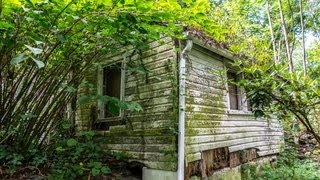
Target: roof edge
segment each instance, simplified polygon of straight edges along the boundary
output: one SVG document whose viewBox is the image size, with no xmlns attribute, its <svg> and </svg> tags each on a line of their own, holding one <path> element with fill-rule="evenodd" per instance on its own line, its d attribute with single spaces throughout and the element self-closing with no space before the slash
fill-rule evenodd
<svg viewBox="0 0 320 180">
<path fill-rule="evenodd" d="M 209 45 L 208 43 L 204 42 L 200 39 L 196 37 L 191 36 L 191 37 L 187 38 L 190 39 L 196 44 L 217 54 L 223 57 L 233 61 L 235 60 L 235 55 L 231 52 L 227 50 L 217 47 L 213 45 Z"/>
<path fill-rule="evenodd" d="M 186 30 L 185 33 L 187 36 L 186 38 L 191 40 L 196 44 L 213 52 L 230 60 L 235 60 L 236 55 L 227 49 L 230 47 L 228 47 L 224 44 L 222 44 L 211 38 L 203 33 L 200 33 L 199 35 L 199 31 Z"/>
</svg>

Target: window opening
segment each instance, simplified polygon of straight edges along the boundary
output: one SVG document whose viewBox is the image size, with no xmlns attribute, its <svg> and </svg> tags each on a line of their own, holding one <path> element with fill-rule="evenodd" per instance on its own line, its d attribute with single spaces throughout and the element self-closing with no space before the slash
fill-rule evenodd
<svg viewBox="0 0 320 180">
<path fill-rule="evenodd" d="M 230 83 L 228 83 L 229 101 L 230 109 L 233 110 L 241 110 L 241 94 L 239 88 L 236 84 Z M 237 77 L 236 73 L 228 72 L 227 74 L 228 80 L 231 80 L 233 82 L 238 82 L 238 75 Z"/>
<path fill-rule="evenodd" d="M 113 66 L 103 68 L 103 90 L 102 94 L 106 96 L 115 97 L 119 99 L 121 99 L 121 63 L 119 63 Z M 104 113 L 103 114 L 103 118 L 114 117 L 120 116 L 120 108 L 118 107 L 116 108 L 119 108 L 116 114 L 112 114 L 109 109 L 110 109 L 110 103 L 105 103 L 103 109 Z"/>
</svg>

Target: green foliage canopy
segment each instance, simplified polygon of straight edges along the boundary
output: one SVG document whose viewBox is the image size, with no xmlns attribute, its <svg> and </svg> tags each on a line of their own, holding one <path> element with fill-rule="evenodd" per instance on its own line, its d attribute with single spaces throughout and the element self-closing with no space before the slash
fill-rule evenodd
<svg viewBox="0 0 320 180">
<path fill-rule="evenodd" d="M 142 50 L 147 49 L 147 42 L 158 39 L 162 35 L 182 37 L 183 26 L 187 25 L 198 26 L 207 19 L 207 10 L 210 6 L 206 0 L 177 2 L 173 0 L 169 1 L 136 1 L 132 0 L 122 1 L 57 0 L 45 1 L 31 0 L 11 1 L 1 1 L 0 12 L 0 70 L 0 131 L 1 143 L 16 142 L 17 147 L 24 148 L 33 144 L 40 147 L 45 143 L 47 138 L 61 123 L 65 116 L 65 104 L 75 101 L 79 86 L 91 89 L 95 87 L 83 81 L 87 71 L 98 66 L 104 55 L 114 53 L 124 46 Z M 112 98 L 104 97 L 105 100 L 131 110 L 140 110 L 135 104 L 127 104 L 117 101 Z M 90 99 L 84 97 L 81 99 L 86 101 Z"/>
</svg>

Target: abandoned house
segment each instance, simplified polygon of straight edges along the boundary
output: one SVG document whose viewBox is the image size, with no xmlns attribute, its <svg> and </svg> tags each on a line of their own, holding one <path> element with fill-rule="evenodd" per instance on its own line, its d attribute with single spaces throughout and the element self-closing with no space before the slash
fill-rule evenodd
<svg viewBox="0 0 320 180">
<path fill-rule="evenodd" d="M 99 101 L 93 102 L 78 109 L 76 123 L 79 129 L 92 129 L 97 132 L 99 141 L 104 145 L 107 151 L 121 153 L 128 158 L 130 162 L 137 162 L 144 166 L 142 173 L 143 179 L 180 179 L 218 177 L 218 174 L 232 172 L 232 179 L 239 179 L 239 166 L 244 163 L 270 157 L 280 152 L 283 142 L 283 132 L 280 124 L 274 119 L 257 119 L 252 115 L 249 104 L 242 89 L 233 84 L 229 83 L 228 78 L 237 81 L 241 79 L 241 75 L 230 64 L 235 58 L 228 50 L 219 47 L 214 43 L 209 43 L 200 35 L 189 32 L 187 40 L 179 40 L 169 37 L 162 37 L 159 41 L 149 42 L 150 49 L 139 53 L 129 49 L 120 49 L 118 53 L 106 56 L 102 61 L 106 64 L 89 73 L 86 80 L 96 85 L 96 92 L 100 95 L 112 96 L 128 102 L 138 102 L 144 110 L 139 112 L 132 112 L 121 110 L 117 113 L 110 113 L 106 104 Z M 133 67 L 143 67 L 143 72 Z"/>
</svg>

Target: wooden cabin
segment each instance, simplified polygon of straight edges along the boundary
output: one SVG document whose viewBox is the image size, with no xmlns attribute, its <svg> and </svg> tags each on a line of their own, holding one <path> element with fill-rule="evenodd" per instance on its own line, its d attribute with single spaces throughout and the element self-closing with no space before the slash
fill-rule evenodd
<svg viewBox="0 0 320 180">
<path fill-rule="evenodd" d="M 142 173 L 143 179 L 199 179 L 213 177 L 222 172 L 232 172 L 233 179 L 239 179 L 237 173 L 241 164 L 248 162 L 270 157 L 280 152 L 283 142 L 283 130 L 276 119 L 256 119 L 250 110 L 250 106 L 242 88 L 230 83 L 228 79 L 239 81 L 242 77 L 231 65 L 235 58 L 228 50 L 219 47 L 213 43 L 209 43 L 200 36 L 189 34 L 186 40 L 179 40 L 169 37 L 163 37 L 159 40 L 149 43 L 150 49 L 142 52 L 135 51 L 129 48 L 119 49 L 118 53 L 108 55 L 102 59 L 103 65 L 95 68 L 88 75 L 86 80 L 94 85 L 93 90 L 98 95 L 104 95 L 113 96 L 128 102 L 135 102 L 141 105 L 144 111 L 136 112 L 121 110 L 115 114 L 110 113 L 106 104 L 100 101 L 94 101 L 78 109 L 76 123 L 79 129 L 84 130 L 93 129 L 99 135 L 98 139 L 103 145 L 107 151 L 124 156 L 131 162 L 136 162 L 145 166 Z M 80 94 L 89 91 L 84 89 Z"/>
</svg>

